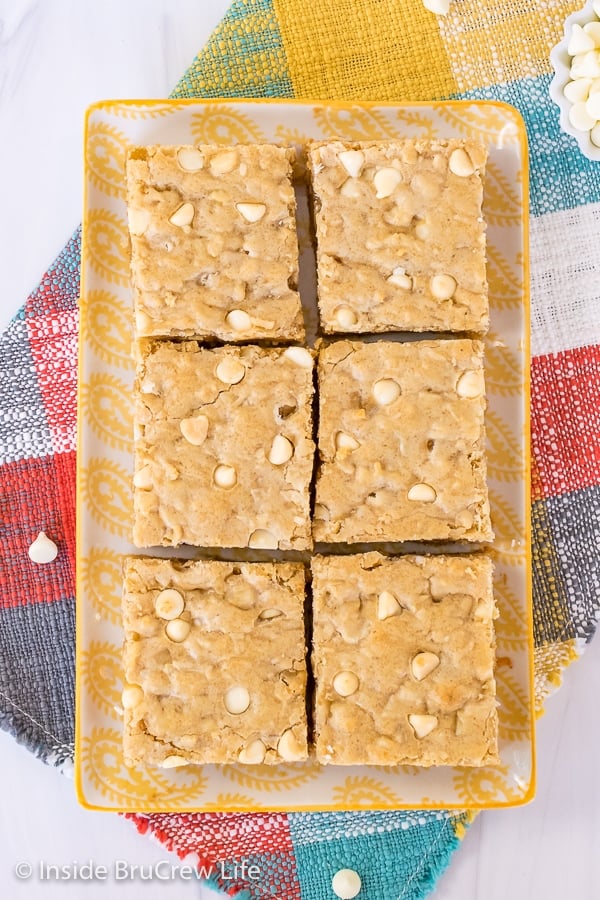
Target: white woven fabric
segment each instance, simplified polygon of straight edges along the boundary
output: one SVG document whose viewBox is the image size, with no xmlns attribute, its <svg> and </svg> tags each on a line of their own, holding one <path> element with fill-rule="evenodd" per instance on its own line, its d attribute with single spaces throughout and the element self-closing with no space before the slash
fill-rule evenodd
<svg viewBox="0 0 600 900">
<path fill-rule="evenodd" d="M 600 204 L 591 204 L 569 210 L 547 213 L 537 218 L 532 218 L 530 224 L 532 352 L 534 356 L 557 353 L 566 350 L 600 343 Z"/>
</svg>

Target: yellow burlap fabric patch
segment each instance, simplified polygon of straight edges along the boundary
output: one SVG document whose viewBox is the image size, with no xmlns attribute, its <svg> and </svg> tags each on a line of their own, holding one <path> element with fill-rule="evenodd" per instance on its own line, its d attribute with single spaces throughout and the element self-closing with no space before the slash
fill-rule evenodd
<svg viewBox="0 0 600 900">
<path fill-rule="evenodd" d="M 426 10 L 421 2 L 407 2 L 403 0 L 373 0 L 369 3 L 358 3 L 353 0 L 320 0 L 311 4 L 301 0 L 273 0 L 273 7 L 279 23 L 295 97 L 392 101 L 425 100 L 447 97 L 457 89 L 439 29 L 438 18 Z"/>
</svg>

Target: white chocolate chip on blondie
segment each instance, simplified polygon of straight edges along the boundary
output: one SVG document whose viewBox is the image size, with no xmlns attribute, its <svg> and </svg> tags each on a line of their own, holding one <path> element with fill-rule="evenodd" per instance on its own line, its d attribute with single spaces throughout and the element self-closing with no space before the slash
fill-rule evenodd
<svg viewBox="0 0 600 900">
<path fill-rule="evenodd" d="M 341 151 L 338 155 L 339 160 L 348 175 L 354 178 L 358 177 L 364 164 L 365 159 L 363 151 L 353 149 Z"/>
<path fill-rule="evenodd" d="M 240 750 L 238 757 L 239 761 L 244 764 L 254 765 L 258 765 L 264 762 L 266 751 L 266 747 L 262 740 L 256 739 Z"/>
<path fill-rule="evenodd" d="M 190 202 L 184 202 L 169 218 L 169 222 L 178 227 L 184 228 L 191 225 L 194 217 L 195 211 L 193 204 Z"/>
<path fill-rule="evenodd" d="M 391 617 L 399 615 L 402 611 L 402 607 L 393 593 L 389 591 L 385 590 L 378 594 L 377 613 L 377 618 L 382 621 Z"/>
<path fill-rule="evenodd" d="M 439 656 L 434 653 L 427 651 L 423 651 L 414 656 L 411 662 L 411 672 L 417 681 L 421 681 L 439 666 L 440 662 Z"/>
<path fill-rule="evenodd" d="M 294 453 L 294 445 L 289 439 L 282 435 L 278 434 L 273 440 L 268 458 L 271 463 L 276 466 L 283 465 L 291 459 Z"/>
<path fill-rule="evenodd" d="M 201 446 L 207 438 L 209 426 L 209 419 L 205 416 L 201 414 L 196 416 L 186 418 L 181 420 L 180 425 L 180 430 L 184 438 L 191 444 L 195 446 Z"/>
<path fill-rule="evenodd" d="M 266 212 L 266 208 L 265 204 L 259 203 L 247 203 L 236 203 L 236 208 L 245 220 L 250 223 L 255 223 L 261 220 L 264 216 Z"/>
<path fill-rule="evenodd" d="M 400 395 L 401 389 L 398 383 L 394 380 L 386 377 L 375 382 L 373 386 L 373 396 L 376 402 L 381 406 L 386 406 L 392 404 Z"/>
<path fill-rule="evenodd" d="M 423 482 L 418 482 L 410 487 L 407 493 L 408 500 L 416 502 L 431 503 L 435 501 L 437 497 L 437 493 L 431 485 Z"/>
<path fill-rule="evenodd" d="M 231 357 L 226 357 L 217 364 L 215 373 L 218 379 L 223 383 L 233 385 L 239 383 L 244 377 L 246 373 L 246 369 L 243 363 L 238 359 Z"/>
<path fill-rule="evenodd" d="M 190 623 L 185 620 L 179 618 L 175 618 L 167 623 L 165 630 L 167 637 L 172 641 L 176 643 L 181 643 L 185 641 L 189 634 L 191 629 Z"/>
<path fill-rule="evenodd" d="M 213 482 L 219 487 L 226 489 L 234 487 L 237 481 L 237 473 L 235 467 L 225 464 L 219 464 L 215 469 L 213 475 Z"/>
<path fill-rule="evenodd" d="M 247 689 L 243 686 L 236 685 L 228 689 L 224 698 L 224 705 L 228 712 L 233 715 L 240 715 L 246 711 L 250 705 L 250 695 Z"/>
<path fill-rule="evenodd" d="M 156 614 L 161 618 L 167 620 L 171 620 L 179 618 L 185 607 L 185 601 L 180 592 L 171 588 L 160 591 L 154 600 L 154 606 Z"/>
<path fill-rule="evenodd" d="M 413 730 L 415 735 L 418 739 L 422 739 L 431 733 L 438 726 L 438 721 L 437 716 L 421 714 L 408 714 L 408 720 Z"/>
<path fill-rule="evenodd" d="M 396 168 L 388 167 L 382 167 L 376 171 L 373 180 L 374 185 L 376 189 L 376 199 L 384 199 L 391 195 L 400 183 L 402 179 L 401 173 Z"/>
<path fill-rule="evenodd" d="M 204 158 L 202 153 L 196 147 L 183 147 L 177 151 L 177 160 L 180 166 L 184 171 L 192 173 L 199 171 L 204 167 Z"/>
<path fill-rule="evenodd" d="M 333 688 L 337 694 L 343 697 L 347 697 L 353 694 L 358 690 L 359 684 L 359 679 L 357 675 L 350 671 L 339 671 L 334 677 L 332 681 Z"/>
</svg>

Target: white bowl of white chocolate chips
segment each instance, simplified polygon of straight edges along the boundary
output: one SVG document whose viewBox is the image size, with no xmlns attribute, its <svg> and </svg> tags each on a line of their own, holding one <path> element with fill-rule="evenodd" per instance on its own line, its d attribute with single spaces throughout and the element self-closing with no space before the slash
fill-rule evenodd
<svg viewBox="0 0 600 900">
<path fill-rule="evenodd" d="M 565 22 L 563 40 L 553 48 L 549 57 L 555 73 L 550 85 L 550 95 L 560 109 L 560 124 L 563 131 L 575 137 L 583 154 L 590 159 L 600 161 L 600 0 L 588 0 L 584 8 L 570 15 Z"/>
</svg>

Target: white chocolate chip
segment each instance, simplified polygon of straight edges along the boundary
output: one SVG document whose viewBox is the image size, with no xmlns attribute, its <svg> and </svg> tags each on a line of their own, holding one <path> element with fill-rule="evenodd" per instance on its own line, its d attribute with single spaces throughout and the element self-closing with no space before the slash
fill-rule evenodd
<svg viewBox="0 0 600 900">
<path fill-rule="evenodd" d="M 335 438 L 335 445 L 338 450 L 347 450 L 352 451 L 357 449 L 360 447 L 360 443 L 351 435 L 343 431 L 338 431 Z"/>
<path fill-rule="evenodd" d="M 590 115 L 587 110 L 587 106 L 586 102 L 577 102 L 570 107 L 568 116 L 570 124 L 578 131 L 589 131 L 595 126 L 596 122 L 595 118 Z"/>
<path fill-rule="evenodd" d="M 28 554 L 31 560 L 37 564 L 47 564 L 53 561 L 57 557 L 58 551 L 57 545 L 42 531 L 31 544 L 28 550 Z"/>
<path fill-rule="evenodd" d="M 247 312 L 239 309 L 233 309 L 226 315 L 225 319 L 227 323 L 232 329 L 234 331 L 246 331 L 251 327 L 252 321 Z"/>
<path fill-rule="evenodd" d="M 354 178 L 359 176 L 365 160 L 364 153 L 359 150 L 346 150 L 340 152 L 338 155 L 338 159 L 349 176 Z"/>
<path fill-rule="evenodd" d="M 233 357 L 227 356 L 219 362 L 216 368 L 215 373 L 218 379 L 223 383 L 232 385 L 238 383 L 244 378 L 246 371 L 244 364 L 240 360 Z"/>
<path fill-rule="evenodd" d="M 437 497 L 437 494 L 435 490 L 430 484 L 420 482 L 413 485 L 409 490 L 407 494 L 408 500 L 418 502 L 431 503 L 435 501 Z"/>
<path fill-rule="evenodd" d="M 170 223 L 178 227 L 185 227 L 191 225 L 195 211 L 193 204 L 190 202 L 186 202 L 179 207 L 169 218 Z"/>
<path fill-rule="evenodd" d="M 255 223 L 261 220 L 264 216 L 266 212 L 266 208 L 265 204 L 259 203 L 236 203 L 236 208 L 245 220 L 250 223 Z"/>
<path fill-rule="evenodd" d="M 283 615 L 283 613 L 281 609 L 270 607 L 272 608 L 267 608 L 261 611 L 258 617 L 259 620 L 264 621 L 269 621 L 275 618 L 277 618 Z"/>
<path fill-rule="evenodd" d="M 457 525 L 462 528 L 468 530 L 473 526 L 474 522 L 474 516 L 470 509 L 465 509 L 460 511 L 457 515 L 455 520 Z"/>
<path fill-rule="evenodd" d="M 334 677 L 332 681 L 333 688 L 337 694 L 343 697 L 347 697 L 355 693 L 359 686 L 359 679 L 356 674 L 350 671 L 339 671 Z"/>
<path fill-rule="evenodd" d="M 250 609 L 255 605 L 256 599 L 256 592 L 251 585 L 242 581 L 234 575 L 231 576 L 233 583 L 231 590 L 227 594 L 226 599 L 231 605 L 239 609 L 246 610 Z"/>
<path fill-rule="evenodd" d="M 392 403 L 401 395 L 401 389 L 398 383 L 394 379 L 386 378 L 375 382 L 372 390 L 373 396 L 377 404 L 384 406 Z"/>
<path fill-rule="evenodd" d="M 178 643 L 185 641 L 188 636 L 191 629 L 191 625 L 188 621 L 177 618 L 168 622 L 165 628 L 165 632 L 168 638 L 172 641 Z"/>
<path fill-rule="evenodd" d="M 250 705 L 250 695 L 247 689 L 243 686 L 236 685 L 228 689 L 224 697 L 224 705 L 228 712 L 233 715 L 239 715 L 245 712 Z"/>
<path fill-rule="evenodd" d="M 421 681 L 439 666 L 440 660 L 436 654 L 428 651 L 424 651 L 417 654 L 411 661 L 411 671 L 414 677 L 417 681 Z"/>
<path fill-rule="evenodd" d="M 416 224 L 415 229 L 415 234 L 418 239 L 424 241 L 428 239 L 430 231 L 428 223 L 425 221 L 421 221 Z"/>
<path fill-rule="evenodd" d="M 430 715 L 412 714 L 408 716 L 408 720 L 417 738 L 422 739 L 432 732 L 438 726 L 438 720 L 436 716 Z"/>
<path fill-rule="evenodd" d="M 595 50 L 600 46 L 600 22 L 588 22 L 583 28 L 584 34 L 591 38 L 594 43 Z"/>
<path fill-rule="evenodd" d="M 303 368 L 312 369 L 314 361 L 312 356 L 308 350 L 303 347 L 291 346 L 284 351 L 283 356 Z"/>
<path fill-rule="evenodd" d="M 574 56 L 572 62 L 570 72 L 573 79 L 581 77 L 587 77 L 596 78 L 600 76 L 600 51 L 595 49 Z"/>
<path fill-rule="evenodd" d="M 250 534 L 248 545 L 250 548 L 257 549 L 277 549 L 278 542 L 275 536 L 269 531 L 265 529 L 259 528 Z"/>
<path fill-rule="evenodd" d="M 585 103 L 586 112 L 594 121 L 594 125 L 600 118 L 600 92 L 596 92 L 590 95 Z"/>
<path fill-rule="evenodd" d="M 336 309 L 334 313 L 336 321 L 343 329 L 350 329 L 357 323 L 358 318 L 354 310 L 347 306 L 341 306 Z"/>
<path fill-rule="evenodd" d="M 283 465 L 289 461 L 292 457 L 294 452 L 294 445 L 289 439 L 282 435 L 277 434 L 273 440 L 268 458 L 271 463 L 276 466 Z"/>
<path fill-rule="evenodd" d="M 447 300 L 453 297 L 457 286 L 457 282 L 452 276 L 444 274 L 440 274 L 432 277 L 430 281 L 430 289 L 434 298 L 441 300 Z"/>
<path fill-rule="evenodd" d="M 225 464 L 219 464 L 215 469 L 213 473 L 213 480 L 216 485 L 222 488 L 227 489 L 232 488 L 237 483 L 237 473 L 235 467 Z"/>
<path fill-rule="evenodd" d="M 159 763 L 160 767 L 167 769 L 183 767 L 188 765 L 189 761 L 180 756 L 176 755 L 170 755 L 166 757 Z"/>
<path fill-rule="evenodd" d="M 362 884 L 360 877 L 356 871 L 351 869 L 346 868 L 336 872 L 332 879 L 332 889 L 335 895 L 342 900 L 352 900 L 359 894 Z"/>
<path fill-rule="evenodd" d="M 377 616 L 378 620 L 382 621 L 394 616 L 398 615 L 402 612 L 402 608 L 396 597 L 392 592 L 385 590 L 380 593 L 378 597 L 377 610 Z"/>
<path fill-rule="evenodd" d="M 140 236 L 145 233 L 150 223 L 150 214 L 148 210 L 131 208 L 128 209 L 128 224 L 130 234 L 134 236 Z"/>
<path fill-rule="evenodd" d="M 178 163 L 183 170 L 187 172 L 196 172 L 202 169 L 204 165 L 204 158 L 201 152 L 196 147 L 187 147 L 185 148 L 181 148 L 177 153 L 177 157 Z"/>
<path fill-rule="evenodd" d="M 452 173 L 460 177 L 468 177 L 475 172 L 475 167 L 471 158 L 464 148 L 456 148 L 451 154 L 449 160 L 449 168 Z"/>
<path fill-rule="evenodd" d="M 283 733 L 278 742 L 277 747 L 277 752 L 282 759 L 289 762 L 301 760 L 306 757 L 306 749 L 298 740 L 290 728 Z"/>
<path fill-rule="evenodd" d="M 593 37 L 587 33 L 580 25 L 574 24 L 572 28 L 571 35 L 566 52 L 571 56 L 586 52 L 595 48 L 595 43 Z"/>
<path fill-rule="evenodd" d="M 600 147 L 600 121 L 591 129 L 590 134 L 590 140 L 595 146 Z"/>
<path fill-rule="evenodd" d="M 591 21 L 593 22 L 589 22 L 583 26 L 583 30 L 586 35 L 592 38 L 595 48 L 600 47 L 600 22 L 596 21 Z"/>
<path fill-rule="evenodd" d="M 599 19 L 600 17 L 600 0 L 593 0 L 592 7 L 594 12 Z"/>
<path fill-rule="evenodd" d="M 153 486 L 151 465 L 147 464 L 134 473 L 133 482 L 134 487 L 143 490 L 150 490 Z"/>
<path fill-rule="evenodd" d="M 457 382 L 456 387 L 456 393 L 461 397 L 469 399 L 473 399 L 482 396 L 484 392 L 484 380 L 482 371 L 471 370 L 467 370 L 462 373 Z"/>
<path fill-rule="evenodd" d="M 185 439 L 189 443 L 195 446 L 201 446 L 204 442 L 208 434 L 209 425 L 209 421 L 207 417 L 201 414 L 196 416 L 186 418 L 181 420 L 179 427 L 182 435 Z"/>
<path fill-rule="evenodd" d="M 210 161 L 210 170 L 213 175 L 222 175 L 230 173 L 235 167 L 238 161 L 238 154 L 236 150 L 232 149 L 226 149 L 214 155 Z"/>
<path fill-rule="evenodd" d="M 377 170 L 374 176 L 373 180 L 376 191 L 376 199 L 382 199 L 391 195 L 400 183 L 402 179 L 401 173 L 397 169 L 390 167 L 384 167 Z"/>
<path fill-rule="evenodd" d="M 237 756 L 240 763 L 252 765 L 259 765 L 265 760 L 266 750 L 265 744 L 260 739 L 256 739 L 241 750 Z"/>
<path fill-rule="evenodd" d="M 565 97 L 570 103 L 585 102 L 588 98 L 590 93 L 590 89 L 593 84 L 593 80 L 590 78 L 581 78 L 570 82 L 566 85 L 563 91 Z"/>
<path fill-rule="evenodd" d="M 128 684 L 124 686 L 121 696 L 121 702 L 123 709 L 131 709 L 139 705 L 145 697 L 142 688 L 138 685 L 132 684 Z"/>
<path fill-rule="evenodd" d="M 355 199 L 359 197 L 361 192 L 360 187 L 358 182 L 352 178 L 348 178 L 342 185 L 340 189 L 340 195 L 347 198 Z"/>
<path fill-rule="evenodd" d="M 168 588 L 159 592 L 154 601 L 154 606 L 156 614 L 161 618 L 167 620 L 171 620 L 179 618 L 185 607 L 185 601 L 180 592 L 172 588 Z"/>
<path fill-rule="evenodd" d="M 398 267 L 393 270 L 391 275 L 387 278 L 387 282 L 406 290 L 411 290 L 413 286 L 413 281 L 411 277 L 406 274 L 405 269 L 401 267 Z"/>
</svg>

